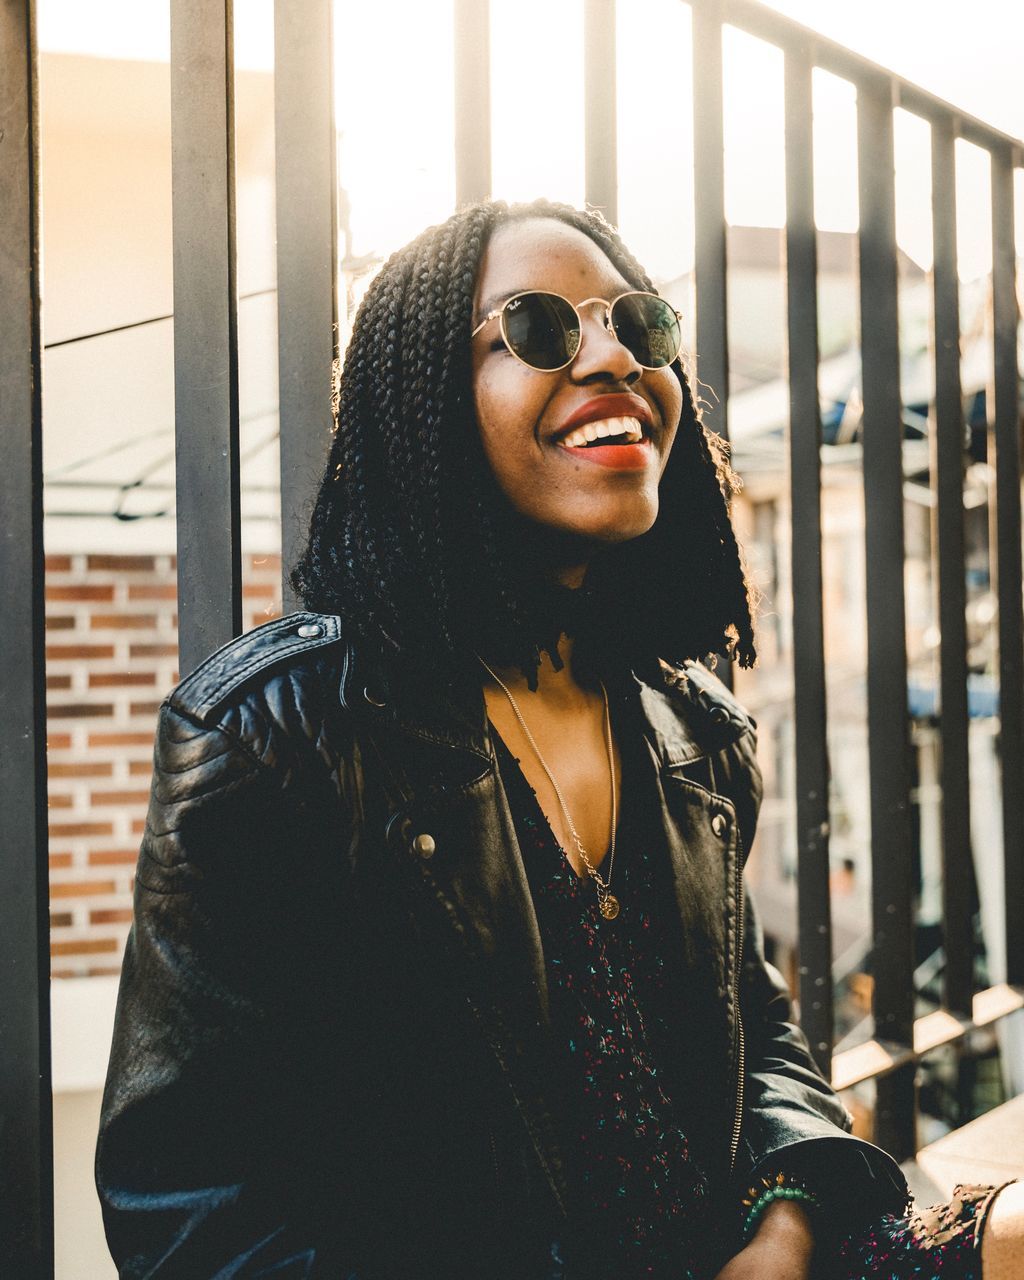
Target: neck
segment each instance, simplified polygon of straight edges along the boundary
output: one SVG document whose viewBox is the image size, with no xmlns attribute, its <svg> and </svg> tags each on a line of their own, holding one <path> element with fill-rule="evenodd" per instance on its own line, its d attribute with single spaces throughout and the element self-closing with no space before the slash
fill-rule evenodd
<svg viewBox="0 0 1024 1280">
<path fill-rule="evenodd" d="M 499 666 L 489 663 L 491 669 L 509 689 L 517 699 L 538 700 L 552 707 L 577 708 L 587 697 L 587 691 L 576 678 L 572 668 L 573 638 L 562 634 L 558 644 L 558 652 L 563 666 L 556 670 L 550 654 L 543 651 L 537 673 L 537 690 L 530 690 L 526 676 L 515 666 Z M 484 671 L 488 684 L 492 683 Z"/>
</svg>

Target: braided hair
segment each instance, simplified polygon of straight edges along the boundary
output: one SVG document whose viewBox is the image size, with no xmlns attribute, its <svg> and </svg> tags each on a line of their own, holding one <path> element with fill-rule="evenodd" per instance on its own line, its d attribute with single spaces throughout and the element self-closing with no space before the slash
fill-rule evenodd
<svg viewBox="0 0 1024 1280">
<path fill-rule="evenodd" d="M 395 253 L 376 276 L 359 307 L 336 394 L 334 439 L 312 513 L 307 544 L 289 579 L 306 608 L 342 615 L 349 631 L 378 648 L 392 645 L 436 675 L 457 674 L 474 652 L 521 669 L 533 685 L 542 651 L 560 666 L 557 645 L 563 631 L 578 636 L 573 656 L 597 669 L 624 657 L 635 662 L 676 661 L 723 653 L 750 667 L 755 661 L 751 593 L 729 516 L 732 495 L 739 487 L 724 440 L 703 425 L 682 363 L 672 365 L 684 394 L 680 425 L 659 488 L 659 515 L 646 534 L 595 552 L 582 587 L 574 591 L 550 581 L 541 543 L 503 493 L 486 458 L 475 418 L 469 337 L 479 270 L 490 235 L 504 221 L 541 216 L 559 219 L 594 240 L 631 287 L 654 291 L 649 278 L 601 214 L 547 201 L 513 205 L 488 200 L 466 206 Z"/>
</svg>

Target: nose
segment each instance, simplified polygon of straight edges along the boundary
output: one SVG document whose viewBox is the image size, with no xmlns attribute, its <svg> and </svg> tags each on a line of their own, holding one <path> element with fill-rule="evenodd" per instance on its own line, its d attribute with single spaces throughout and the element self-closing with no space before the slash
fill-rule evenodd
<svg viewBox="0 0 1024 1280">
<path fill-rule="evenodd" d="M 605 381 L 633 384 L 642 376 L 643 369 L 631 352 L 619 340 L 611 327 L 605 305 L 592 305 L 602 301 L 598 299 L 591 299 L 577 307 L 582 319 L 581 347 L 569 370 L 572 379 L 581 384 Z"/>
</svg>

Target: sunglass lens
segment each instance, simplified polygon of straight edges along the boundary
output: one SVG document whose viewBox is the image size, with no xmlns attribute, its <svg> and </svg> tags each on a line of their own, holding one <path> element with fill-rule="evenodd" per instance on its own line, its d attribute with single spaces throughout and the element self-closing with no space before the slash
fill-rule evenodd
<svg viewBox="0 0 1024 1280">
<path fill-rule="evenodd" d="M 612 309 L 612 321 L 618 339 L 634 356 L 639 364 L 649 369 L 661 368 L 671 363 L 679 353 L 681 345 L 681 331 L 676 313 L 666 301 L 652 294 L 630 293 L 617 300 Z"/>
<path fill-rule="evenodd" d="M 578 318 L 571 305 L 564 299 L 556 295 L 542 292 L 530 292 L 511 299 L 503 311 L 504 336 L 509 347 L 523 362 L 539 370 L 553 370 L 563 367 L 573 359 L 579 349 L 581 337 Z"/>
</svg>

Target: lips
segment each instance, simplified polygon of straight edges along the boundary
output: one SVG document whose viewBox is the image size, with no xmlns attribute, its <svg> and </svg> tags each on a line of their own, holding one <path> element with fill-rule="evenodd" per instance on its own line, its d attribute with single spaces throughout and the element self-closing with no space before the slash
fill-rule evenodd
<svg viewBox="0 0 1024 1280">
<path fill-rule="evenodd" d="M 567 417 L 552 436 L 554 442 L 566 445 L 569 439 L 579 428 L 598 423 L 614 423 L 621 428 L 626 424 L 614 420 L 633 420 L 628 424 L 634 431 L 637 424 L 644 436 L 649 435 L 654 421 L 650 406 L 642 397 L 631 393 L 614 393 L 595 397 L 583 404 Z M 612 433 L 601 431 L 606 435 Z"/>
</svg>

